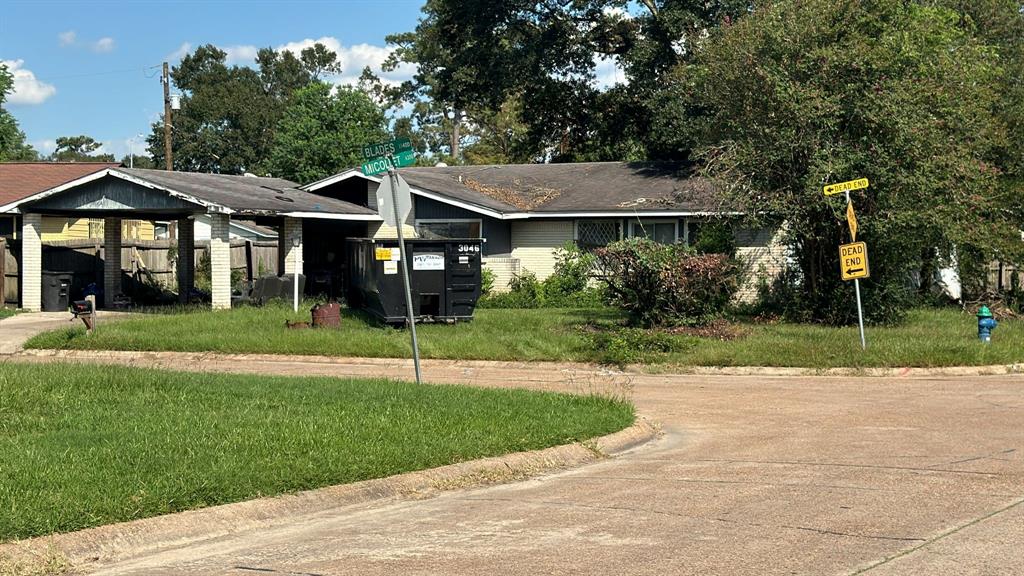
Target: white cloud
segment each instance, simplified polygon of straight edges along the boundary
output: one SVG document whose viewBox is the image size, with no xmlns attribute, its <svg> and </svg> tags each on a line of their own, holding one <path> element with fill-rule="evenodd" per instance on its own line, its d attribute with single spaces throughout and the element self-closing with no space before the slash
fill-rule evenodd
<svg viewBox="0 0 1024 576">
<path fill-rule="evenodd" d="M 103 37 L 91 44 L 91 48 L 94 52 L 105 53 L 113 51 L 115 44 L 114 38 L 109 37 Z"/>
<path fill-rule="evenodd" d="M 58 34 L 58 38 L 59 44 L 62 47 L 74 44 L 76 40 L 76 33 L 74 30 L 70 30 Z"/>
<path fill-rule="evenodd" d="M 235 46 L 220 47 L 221 50 L 225 51 L 227 55 L 226 60 L 226 64 L 238 64 L 251 66 L 255 64 L 255 60 L 258 50 L 255 46 L 249 45 L 239 45 Z"/>
<path fill-rule="evenodd" d="M 13 77 L 13 91 L 8 97 L 7 101 L 11 104 L 20 104 L 33 105 L 40 104 L 55 94 L 57 90 L 53 85 L 40 81 L 31 70 L 23 68 L 24 60 L 0 60 L 4 64 Z"/>
<path fill-rule="evenodd" d="M 184 42 L 179 46 L 177 50 L 169 54 L 164 59 L 169 62 L 178 62 L 192 51 L 192 44 L 188 42 Z"/>
<path fill-rule="evenodd" d="M 599 55 L 595 55 L 595 86 L 602 89 L 608 88 L 616 84 L 624 83 L 628 83 L 626 78 L 624 72 L 614 57 Z"/>
</svg>

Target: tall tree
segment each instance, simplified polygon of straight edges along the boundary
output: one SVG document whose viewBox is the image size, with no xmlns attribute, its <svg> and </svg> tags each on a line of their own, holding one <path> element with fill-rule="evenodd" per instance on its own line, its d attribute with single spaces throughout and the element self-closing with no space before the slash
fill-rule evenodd
<svg viewBox="0 0 1024 576">
<path fill-rule="evenodd" d="M 56 142 L 56 147 L 50 159 L 57 162 L 113 162 L 115 157 L 111 154 L 93 154 L 102 147 L 102 143 L 87 135 L 76 135 L 78 136 L 57 137 Z"/>
<path fill-rule="evenodd" d="M 932 3 L 897 0 L 784 0 L 770 4 L 712 36 L 694 64 L 677 71 L 683 83 L 693 87 L 694 103 L 708 111 L 705 120 L 693 123 L 692 130 L 700 140 L 709 175 L 728 185 L 729 200 L 749 214 L 773 214 L 786 220 L 789 245 L 797 266 L 789 302 L 803 318 L 843 324 L 856 316 L 850 285 L 839 280 L 836 245 L 848 240 L 842 199 L 825 199 L 821 188 L 826 183 L 867 176 L 872 186 L 853 195 L 862 238 L 870 245 L 872 278 L 864 284 L 867 314 L 881 320 L 898 318 L 908 298 L 908 279 L 939 251 L 947 255 L 990 257 L 997 253 L 1008 259 L 1021 258 L 1022 194 L 1006 194 L 1001 163 L 1007 144 L 1007 119 L 999 114 L 1014 63 L 961 12 Z"/>
<path fill-rule="evenodd" d="M 227 65 L 225 52 L 212 45 L 200 46 L 170 71 L 173 82 L 183 93 L 181 109 L 172 114 L 172 146 L 175 170 L 238 174 L 245 172 L 265 173 L 274 140 L 274 130 L 294 92 L 311 84 L 319 75 L 340 72 L 335 53 L 318 44 L 302 51 L 299 57 L 288 51 L 277 52 L 269 48 L 260 49 L 255 60 L 256 68 Z M 156 123 L 147 139 L 150 155 L 158 165 L 164 165 L 163 124 Z"/>
<path fill-rule="evenodd" d="M 578 2 L 511 0 L 428 0 L 416 31 L 388 37 L 396 49 L 386 66 L 392 69 L 404 61 L 418 65 L 415 79 L 400 87 L 408 100 L 426 99 L 449 111 L 474 109 L 496 113 L 512 96 L 522 98 L 522 117 L 534 155 L 566 159 L 635 156 L 686 158 L 691 142 L 681 140 L 671 128 L 651 129 L 661 113 L 658 95 L 671 86 L 667 81 L 673 67 L 690 58 L 708 30 L 749 10 L 749 0 L 645 0 L 636 5 L 636 15 L 625 11 L 634 5 L 624 0 L 583 0 Z M 604 91 L 596 88 L 596 57 L 612 58 L 623 67 L 630 90 Z"/>
<path fill-rule="evenodd" d="M 364 144 L 387 140 L 389 136 L 384 113 L 363 91 L 347 87 L 338 88 L 332 95 L 332 87 L 322 82 L 316 82 L 295 92 L 277 127 L 268 166 L 274 176 L 286 178 L 305 184 L 358 165 L 362 159 L 360 147 Z"/>
<path fill-rule="evenodd" d="M 15 118 L 3 106 L 6 101 L 7 95 L 13 91 L 13 78 L 5 64 L 0 63 L 0 161 L 29 161 L 36 160 L 38 156 L 36 152 L 26 141 L 25 134 L 21 131 Z"/>
</svg>

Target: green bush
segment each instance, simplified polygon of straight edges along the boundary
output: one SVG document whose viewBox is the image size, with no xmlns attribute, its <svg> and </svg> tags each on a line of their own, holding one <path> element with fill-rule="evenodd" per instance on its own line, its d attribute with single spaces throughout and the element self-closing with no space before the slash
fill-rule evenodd
<svg viewBox="0 0 1024 576">
<path fill-rule="evenodd" d="M 596 251 L 598 266 L 612 302 L 628 314 L 633 324 L 647 327 L 665 325 L 702 325 L 719 316 L 726 308 L 740 285 L 741 269 L 736 261 L 723 254 L 697 254 L 691 249 L 679 244 L 660 244 L 645 238 L 633 238 L 617 242 Z"/>
<path fill-rule="evenodd" d="M 486 296 L 492 293 L 496 276 L 493 270 L 489 268 L 483 267 L 481 271 L 481 296 Z"/>
<path fill-rule="evenodd" d="M 527 270 L 513 277 L 508 286 L 509 291 L 504 293 L 489 293 L 480 300 L 479 306 L 483 308 L 589 308 L 603 305 L 605 300 L 604 291 L 601 287 L 589 286 L 596 259 L 593 255 L 579 249 L 574 242 L 568 242 L 554 252 L 555 264 L 553 275 L 540 282 L 534 273 Z"/>
<path fill-rule="evenodd" d="M 628 364 L 650 362 L 655 361 L 658 356 L 674 352 L 682 352 L 694 346 L 696 341 L 691 337 L 674 336 L 664 332 L 634 328 L 619 328 L 614 330 L 593 332 L 587 335 L 588 345 L 596 353 L 598 363 L 622 366 Z"/>
</svg>

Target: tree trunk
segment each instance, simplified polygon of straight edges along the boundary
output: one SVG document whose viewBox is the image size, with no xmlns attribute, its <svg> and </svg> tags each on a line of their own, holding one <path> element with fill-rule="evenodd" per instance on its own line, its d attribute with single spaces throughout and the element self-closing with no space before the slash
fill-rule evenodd
<svg viewBox="0 0 1024 576">
<path fill-rule="evenodd" d="M 460 130 L 461 118 L 461 112 L 456 106 L 453 111 L 451 139 L 451 154 L 453 162 L 457 160 L 459 153 Z"/>
</svg>

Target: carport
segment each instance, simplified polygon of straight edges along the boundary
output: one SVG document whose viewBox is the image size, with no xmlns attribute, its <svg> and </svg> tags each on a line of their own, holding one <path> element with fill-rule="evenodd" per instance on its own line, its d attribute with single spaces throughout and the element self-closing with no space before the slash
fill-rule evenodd
<svg viewBox="0 0 1024 576">
<path fill-rule="evenodd" d="M 303 274 L 303 233 L 305 220 L 320 220 L 319 228 L 330 225 L 330 221 L 350 225 L 381 220 L 377 213 L 366 207 L 302 191 L 297 184 L 284 179 L 121 168 L 108 168 L 0 207 L 0 214 L 20 214 L 22 225 L 22 308 L 38 312 L 42 306 L 42 245 L 40 232 L 43 215 L 103 218 L 105 254 L 121 254 L 121 220 L 126 219 L 173 221 L 177 223 L 178 279 L 179 296 L 184 300 L 194 285 L 194 215 L 207 214 L 211 221 L 210 257 L 212 307 L 217 310 L 231 306 L 229 222 L 232 216 L 279 227 L 279 254 L 283 255 L 284 274 Z M 104 259 L 104 289 L 107 305 L 122 291 L 120 257 Z"/>
</svg>

